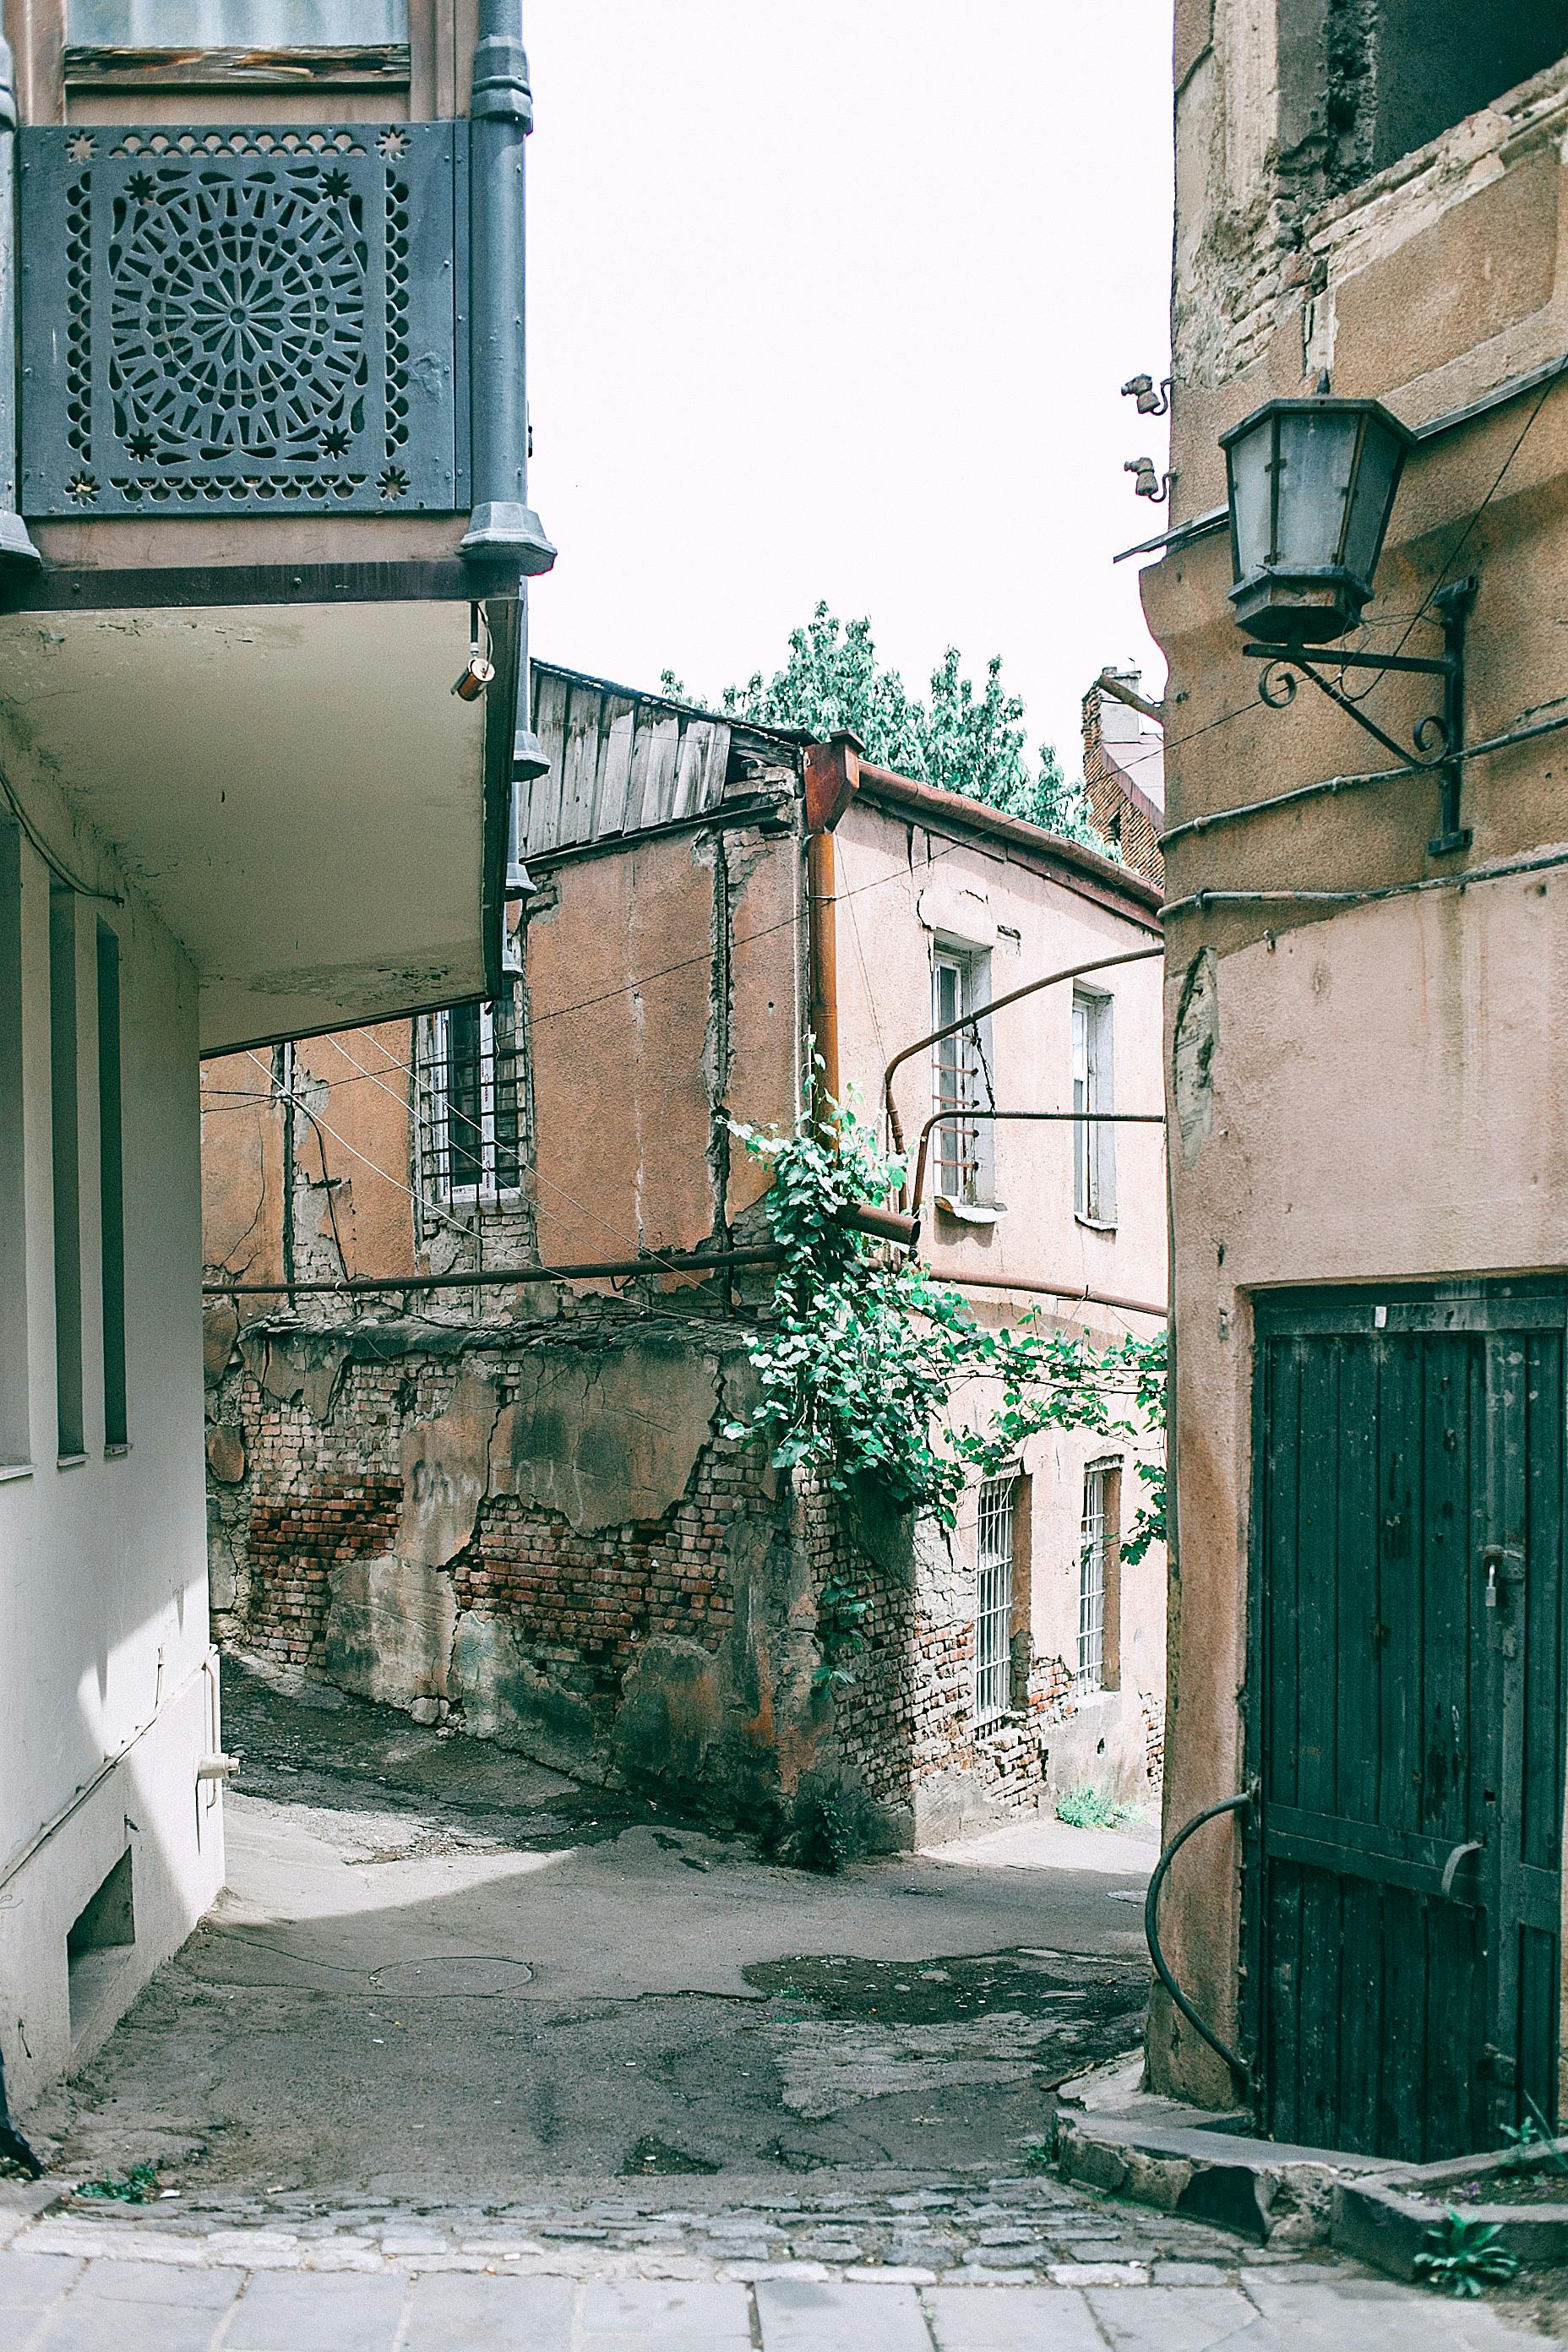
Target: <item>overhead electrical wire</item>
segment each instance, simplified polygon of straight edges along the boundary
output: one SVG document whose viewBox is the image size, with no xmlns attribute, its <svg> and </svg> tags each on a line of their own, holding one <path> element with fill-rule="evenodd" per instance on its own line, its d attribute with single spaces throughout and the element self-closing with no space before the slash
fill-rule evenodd
<svg viewBox="0 0 1568 2352">
<path fill-rule="evenodd" d="M 646 1251 L 646 1245 L 628 1235 L 624 1229 L 611 1223 L 540 1170 L 536 1161 L 528 1163 L 531 1177 L 616 1241 L 635 1252 Z M 329 1040 L 360 1075 L 395 1100 L 405 1102 L 404 1095 L 354 1058 L 334 1034 Z M 367 1032 L 371 1041 L 386 1057 L 388 1065 L 413 1079 L 416 1087 L 424 1083 L 418 1069 L 393 1054 L 378 1036 Z M 448 1093 L 446 1107 L 447 1118 L 457 1117 L 483 1138 L 483 1122 L 452 1103 Z M 651 1262 L 660 1262 L 658 1252 L 647 1252 Z M 321 1080 L 330 1087 L 333 1081 Z"/>
</svg>

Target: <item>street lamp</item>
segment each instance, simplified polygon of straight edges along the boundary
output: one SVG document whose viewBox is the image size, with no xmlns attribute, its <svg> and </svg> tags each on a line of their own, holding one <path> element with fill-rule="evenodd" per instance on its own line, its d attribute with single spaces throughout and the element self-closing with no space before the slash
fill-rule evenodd
<svg viewBox="0 0 1568 2352">
<path fill-rule="evenodd" d="M 1444 652 L 1436 658 L 1335 649 L 1321 656 L 1342 673 L 1352 668 L 1423 673 L 1444 680 L 1443 709 L 1418 720 L 1409 748 L 1373 722 L 1360 705 L 1315 667 L 1318 652 L 1355 627 L 1373 593 L 1375 572 L 1407 453 L 1417 437 L 1379 402 L 1321 396 L 1271 400 L 1224 434 L 1234 577 L 1230 596 L 1237 625 L 1252 638 L 1244 651 L 1266 664 L 1258 688 L 1266 704 L 1280 709 L 1295 698 L 1297 674 L 1307 678 L 1408 768 L 1436 772 L 1443 783 L 1442 816 L 1432 855 L 1463 849 L 1472 837 L 1458 823 L 1463 757 L 1464 637 L 1478 583 L 1473 578 L 1447 584 L 1428 600 L 1444 632 Z"/>
<path fill-rule="evenodd" d="M 1272 400 L 1221 436 L 1227 465 L 1235 585 L 1230 593 L 1239 626 L 1276 646 L 1291 646 L 1331 641 L 1354 627 L 1373 591 L 1373 581 L 1407 449 L 1415 436 L 1376 401 L 1319 397 Z"/>
</svg>

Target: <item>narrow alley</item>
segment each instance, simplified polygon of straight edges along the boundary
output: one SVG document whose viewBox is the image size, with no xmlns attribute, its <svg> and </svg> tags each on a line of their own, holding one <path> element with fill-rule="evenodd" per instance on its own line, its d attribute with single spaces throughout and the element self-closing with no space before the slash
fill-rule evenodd
<svg viewBox="0 0 1568 2352">
<path fill-rule="evenodd" d="M 229 1797 L 229 1884 L 205 1926 L 162 1972 L 96 2061 L 34 2114 L 58 2168 L 115 2173 L 148 2162 L 188 2200 L 350 2198 L 484 2204 L 499 2180 L 773 2172 L 807 2183 L 826 2167 L 1014 2171 L 1042 2126 L 1046 2086 L 1133 2046 L 1147 1990 L 1140 1904 L 1154 1848 L 1142 1837 L 1028 1822 L 965 1845 L 821 1874 L 767 1864 L 752 1840 L 665 1822 L 653 1808 L 577 1784 L 490 1745 L 421 1728 L 399 1714 L 289 1675 L 265 1681 L 226 1660 L 226 1734 L 244 1760 Z"/>
</svg>

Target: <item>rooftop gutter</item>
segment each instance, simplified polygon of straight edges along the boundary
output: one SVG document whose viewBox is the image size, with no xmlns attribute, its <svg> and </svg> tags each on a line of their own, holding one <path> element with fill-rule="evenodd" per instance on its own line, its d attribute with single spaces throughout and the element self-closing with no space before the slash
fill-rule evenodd
<svg viewBox="0 0 1568 2352">
<path fill-rule="evenodd" d="M 1047 878 L 1158 935 L 1160 892 L 1129 869 L 1093 850 L 976 801 L 862 762 L 859 766 L 858 797 L 915 816 L 934 830 L 956 832 L 1005 846 Z"/>
</svg>

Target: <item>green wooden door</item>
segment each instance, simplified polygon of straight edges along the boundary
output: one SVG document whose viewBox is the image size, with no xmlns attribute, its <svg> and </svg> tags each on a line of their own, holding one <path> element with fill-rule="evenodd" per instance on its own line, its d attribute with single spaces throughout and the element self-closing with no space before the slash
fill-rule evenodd
<svg viewBox="0 0 1568 2352">
<path fill-rule="evenodd" d="M 1535 2106 L 1555 2119 L 1565 1683 L 1563 1584 L 1568 1297 L 1562 1291 L 1480 1285 L 1440 1293 L 1294 1294 L 1258 1301 L 1248 1738 L 1261 1799 L 1247 1852 L 1244 1895 L 1249 2021 L 1267 2129 L 1282 2139 L 1426 2161 L 1493 2145 Z"/>
</svg>

